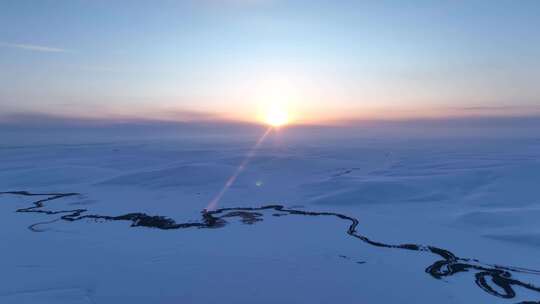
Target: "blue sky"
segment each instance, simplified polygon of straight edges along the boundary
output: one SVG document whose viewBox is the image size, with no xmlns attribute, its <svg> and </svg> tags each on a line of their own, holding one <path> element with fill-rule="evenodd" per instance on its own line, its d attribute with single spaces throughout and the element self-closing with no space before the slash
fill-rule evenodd
<svg viewBox="0 0 540 304">
<path fill-rule="evenodd" d="M 172 118 L 226 117 L 252 121 L 268 104 L 283 103 L 299 121 L 372 117 L 401 117 L 410 116 L 529 113 L 540 106 L 540 59 L 540 1 L 296 1 L 260 0 L 145 1 L 4 1 L 0 2 L 0 112 L 40 112 L 74 116 Z"/>
</svg>

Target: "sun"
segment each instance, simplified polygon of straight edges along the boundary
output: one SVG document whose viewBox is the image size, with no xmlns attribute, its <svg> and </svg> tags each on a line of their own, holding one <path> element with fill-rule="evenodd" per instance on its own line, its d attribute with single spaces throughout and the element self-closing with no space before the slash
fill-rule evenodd
<svg viewBox="0 0 540 304">
<path fill-rule="evenodd" d="M 270 125 L 277 128 L 286 125 L 289 121 L 289 116 L 287 112 L 284 108 L 274 105 L 269 108 L 266 113 L 265 118 L 265 122 Z"/>
</svg>

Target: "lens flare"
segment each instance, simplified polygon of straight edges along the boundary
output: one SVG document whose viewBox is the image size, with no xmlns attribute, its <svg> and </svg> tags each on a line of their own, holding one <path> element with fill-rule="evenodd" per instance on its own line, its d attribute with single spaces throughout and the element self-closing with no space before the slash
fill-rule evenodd
<svg viewBox="0 0 540 304">
<path fill-rule="evenodd" d="M 247 154 L 243 160 L 233 173 L 226 181 L 224 185 L 218 193 L 217 193 L 204 210 L 207 211 L 211 211 L 216 209 L 221 199 L 226 192 L 234 183 L 240 174 L 245 168 L 259 147 L 265 139 L 272 130 L 272 126 L 265 131 L 265 132 L 257 141 L 253 147 L 249 150 Z"/>
</svg>

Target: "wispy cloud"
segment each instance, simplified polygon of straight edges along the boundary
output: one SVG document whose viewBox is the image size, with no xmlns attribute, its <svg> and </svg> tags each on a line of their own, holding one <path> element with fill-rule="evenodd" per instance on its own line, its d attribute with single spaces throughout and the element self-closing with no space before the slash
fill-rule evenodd
<svg viewBox="0 0 540 304">
<path fill-rule="evenodd" d="M 4 43 L 0 42 L 0 46 L 2 47 L 15 48 L 30 51 L 44 52 L 59 53 L 64 52 L 68 52 L 68 50 L 60 48 L 46 46 L 29 44 Z"/>
</svg>

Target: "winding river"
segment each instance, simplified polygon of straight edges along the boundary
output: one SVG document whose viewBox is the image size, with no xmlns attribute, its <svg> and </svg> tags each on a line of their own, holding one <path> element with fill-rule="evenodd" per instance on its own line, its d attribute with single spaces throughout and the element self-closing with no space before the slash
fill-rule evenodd
<svg viewBox="0 0 540 304">
<path fill-rule="evenodd" d="M 493 296 L 506 299 L 512 299 L 516 297 L 517 288 L 521 288 L 538 293 L 540 299 L 540 287 L 515 278 L 513 274 L 520 273 L 540 276 L 540 271 L 522 268 L 483 263 L 476 259 L 459 257 L 449 250 L 432 246 L 407 243 L 401 244 L 389 244 L 373 240 L 358 232 L 359 220 L 347 215 L 331 212 L 316 212 L 292 209 L 279 205 L 268 205 L 256 207 L 223 208 L 209 211 L 204 209 L 201 213 L 201 219 L 197 222 L 178 223 L 174 220 L 165 216 L 150 215 L 143 213 L 129 213 L 116 216 L 92 214 L 86 209 L 55 210 L 47 209 L 46 204 L 59 199 L 78 196 L 78 193 L 32 193 L 25 191 L 0 192 L 0 195 L 12 195 L 36 197 L 45 197 L 36 200 L 28 207 L 17 209 L 18 213 L 38 213 L 57 217 L 47 223 L 58 221 L 65 221 L 72 222 L 87 219 L 130 222 L 132 227 L 144 227 L 170 230 L 175 229 L 214 229 L 226 227 L 230 218 L 239 218 L 243 224 L 253 224 L 264 220 L 265 215 L 260 211 L 275 211 L 274 216 L 291 216 L 332 217 L 348 223 L 348 228 L 344 232 L 354 239 L 376 247 L 390 249 L 414 251 L 421 253 L 431 254 L 436 257 L 436 261 L 425 269 L 425 272 L 435 279 L 442 279 L 460 273 L 470 273 L 474 278 L 474 282 L 479 288 Z M 540 304 L 538 300 L 519 302 L 519 304 Z M 31 225 L 29 229 L 38 232 L 37 226 L 44 222 Z"/>
</svg>

